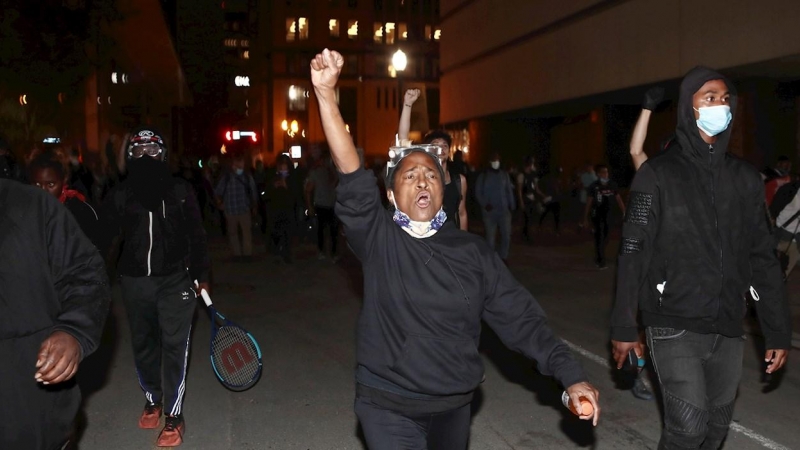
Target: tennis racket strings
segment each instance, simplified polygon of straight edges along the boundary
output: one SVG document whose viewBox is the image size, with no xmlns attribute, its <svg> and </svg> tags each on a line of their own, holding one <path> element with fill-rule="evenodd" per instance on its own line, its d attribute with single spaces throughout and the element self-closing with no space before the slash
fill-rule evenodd
<svg viewBox="0 0 800 450">
<path fill-rule="evenodd" d="M 221 380 L 232 386 L 245 386 L 253 382 L 260 369 L 259 352 L 250 335 L 242 329 L 236 326 L 222 326 L 218 330 L 211 344 L 211 356 L 214 368 Z"/>
</svg>

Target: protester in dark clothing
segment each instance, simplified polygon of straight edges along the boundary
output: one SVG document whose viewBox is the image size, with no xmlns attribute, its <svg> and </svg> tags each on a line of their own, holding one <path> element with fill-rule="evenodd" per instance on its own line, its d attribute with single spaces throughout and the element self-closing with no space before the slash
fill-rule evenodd
<svg viewBox="0 0 800 450">
<path fill-rule="evenodd" d="M 337 251 L 337 245 L 339 229 L 339 224 L 334 211 L 336 200 L 335 189 L 338 181 L 335 168 L 329 154 L 321 158 L 316 167 L 310 170 L 305 186 L 305 193 L 308 218 L 317 218 L 317 229 L 318 259 L 325 259 L 325 232 L 329 231 L 330 241 L 330 252 L 331 258 L 334 262 L 338 260 Z"/>
<path fill-rule="evenodd" d="M 96 211 L 86 200 L 83 194 L 69 187 L 67 183 L 69 178 L 64 161 L 52 151 L 46 151 L 33 159 L 28 168 L 30 183 L 57 198 L 72 214 L 80 226 L 85 235 L 97 246 L 99 245 L 99 218 Z"/>
<path fill-rule="evenodd" d="M 118 265 L 124 302 L 130 324 L 134 357 L 139 383 L 146 397 L 146 403 L 139 421 L 139 428 L 158 428 L 162 411 L 167 415 L 164 428 L 158 437 L 158 446 L 177 446 L 183 441 L 184 422 L 182 413 L 191 327 L 196 305 L 195 293 L 203 289 L 209 290 L 209 263 L 205 233 L 196 199 L 189 184 L 172 176 L 166 162 L 166 147 L 158 132 L 148 127 L 135 129 L 128 142 L 127 155 L 128 178 L 111 192 L 101 211 L 104 255 L 109 255 L 113 242 L 121 238 L 122 248 Z"/>
<path fill-rule="evenodd" d="M 599 179 L 589 186 L 585 210 L 581 227 L 586 228 L 591 217 L 592 232 L 594 236 L 595 250 L 595 263 L 599 269 L 607 269 L 605 253 L 609 230 L 608 217 L 611 205 L 611 200 L 615 199 L 624 217 L 625 214 L 625 206 L 619 193 L 618 186 L 614 181 L 609 179 L 608 167 L 604 165 L 599 165 L 594 168 Z"/>
<path fill-rule="evenodd" d="M 612 316 L 611 338 L 614 358 L 620 368 L 630 350 L 643 354 L 638 339 L 638 315 L 646 329 L 649 350 L 662 388 L 664 424 L 659 449 L 718 449 L 728 433 L 742 368 L 744 327 L 742 321 L 746 313 L 745 295 L 749 292 L 754 298 L 766 344 L 767 373 L 773 373 L 784 366 L 791 341 L 791 323 L 779 265 L 766 220 L 764 187 L 757 169 L 728 152 L 733 114 L 736 110 L 736 92 L 730 81 L 715 71 L 700 67 L 691 70 L 681 83 L 678 110 L 677 141 L 670 150 L 650 158 L 641 167 L 634 180 L 620 248 L 617 294 Z"/>
<path fill-rule="evenodd" d="M 68 154 L 70 177 L 69 184 L 85 196 L 90 197 L 94 180 L 92 175 L 82 160 L 81 151 L 77 148 L 72 148 Z"/>
<path fill-rule="evenodd" d="M 9 179 L 17 181 L 22 181 L 22 171 L 7 141 L 0 137 L 0 179 Z"/>
<path fill-rule="evenodd" d="M 517 199 L 522 208 L 523 216 L 523 221 L 522 234 L 525 241 L 529 243 L 531 239 L 530 232 L 530 228 L 533 224 L 534 216 L 536 209 L 537 202 L 536 193 L 538 181 L 538 173 L 535 164 L 535 158 L 529 155 L 525 160 L 522 172 L 517 175 L 516 185 L 517 193 Z"/>
<path fill-rule="evenodd" d="M 81 362 L 98 347 L 111 296 L 104 263 L 97 249 L 83 233 L 74 218 L 56 199 L 36 188 L 0 178 L 0 246 L 3 256 L 0 260 L 0 384 L 0 417 L 4 418 L 0 431 L 0 449 L 60 450 L 69 438 L 81 400 L 80 391 L 73 378 Z"/>
<path fill-rule="evenodd" d="M 478 177 L 475 194 L 477 201 L 481 205 L 487 243 L 494 249 L 496 233 L 499 227 L 500 233 L 500 244 L 497 251 L 503 261 L 507 263 L 511 239 L 512 217 L 512 211 L 517 208 L 513 188 L 512 180 L 509 175 L 500 165 L 500 153 L 493 153 L 490 162 L 490 167 Z"/>
<path fill-rule="evenodd" d="M 299 183 L 296 176 L 292 170 L 292 162 L 288 155 L 282 155 L 278 158 L 276 170 L 266 189 L 266 199 L 270 224 L 271 241 L 275 254 L 281 258 L 283 262 L 288 263 L 292 262 L 291 245 L 292 232 L 296 221 L 295 213 L 298 202 Z"/>
<path fill-rule="evenodd" d="M 558 178 L 559 173 L 557 171 L 545 175 L 538 180 L 537 189 L 540 195 L 544 209 L 540 215 L 539 222 L 540 227 L 548 214 L 552 213 L 554 220 L 554 228 L 557 236 L 560 232 L 560 222 L 561 204 L 563 193 Z"/>
<path fill-rule="evenodd" d="M 574 404 L 583 395 L 597 408 L 597 391 L 585 381 L 585 374 L 564 343 L 553 334 L 538 303 L 513 277 L 496 253 L 479 237 L 458 229 L 443 214 L 444 173 L 438 157 L 441 146 L 393 148 L 386 180 L 389 199 L 396 208 L 393 215 L 383 208 L 373 172 L 363 169 L 336 103 L 336 83 L 345 61 L 339 53 L 326 50 L 312 59 L 311 70 L 323 128 L 340 176 L 336 212 L 344 224 L 349 244 L 364 269 L 364 302 L 358 325 L 355 410 L 371 450 L 402 448 L 466 449 L 469 435 L 470 402 L 484 372 L 478 349 L 482 319 L 491 326 L 509 347 L 537 360 L 540 372 L 554 375 L 566 388 Z M 585 416 L 597 423 L 599 408 L 593 416 Z"/>
</svg>

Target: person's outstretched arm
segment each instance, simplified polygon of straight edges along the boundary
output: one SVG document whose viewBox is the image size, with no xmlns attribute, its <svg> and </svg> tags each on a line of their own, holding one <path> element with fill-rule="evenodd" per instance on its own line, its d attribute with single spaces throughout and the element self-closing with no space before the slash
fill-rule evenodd
<svg viewBox="0 0 800 450">
<path fill-rule="evenodd" d="M 420 96 L 420 89 L 408 89 L 405 93 L 403 106 L 398 127 L 398 138 L 400 142 L 400 145 L 410 144 L 409 137 L 411 117 L 411 112 L 413 105 Z"/>
<path fill-rule="evenodd" d="M 633 131 L 630 144 L 630 153 L 636 170 L 638 171 L 641 166 L 648 158 L 643 148 L 646 137 L 650 119 L 653 111 L 663 99 L 664 93 L 664 88 L 656 86 L 650 89 L 646 92 L 643 103 L 641 112 Z"/>
<path fill-rule="evenodd" d="M 360 160 L 351 136 L 347 131 L 338 106 L 336 102 L 335 89 L 344 61 L 342 54 L 326 49 L 311 61 L 311 79 L 318 102 L 323 130 L 330 148 L 334 163 L 339 171 L 344 174 L 355 172 L 360 166 Z"/>
</svg>

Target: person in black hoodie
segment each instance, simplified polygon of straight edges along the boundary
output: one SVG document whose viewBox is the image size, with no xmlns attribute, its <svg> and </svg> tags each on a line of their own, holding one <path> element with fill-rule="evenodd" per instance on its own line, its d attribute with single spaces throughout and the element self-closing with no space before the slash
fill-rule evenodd
<svg viewBox="0 0 800 450">
<path fill-rule="evenodd" d="M 82 232 L 72 215 L 52 196 L 39 189 L 6 179 L 0 179 L 0 275 L 0 403 L 0 449 L 48 450 L 64 448 L 73 427 L 73 422 L 81 402 L 80 389 L 73 378 L 83 360 L 98 347 L 111 299 L 110 289 L 103 261 L 97 249 Z"/>
<path fill-rule="evenodd" d="M 362 426 L 370 450 L 403 448 L 466 449 L 469 435 L 470 401 L 485 372 L 478 348 L 482 319 L 494 329 L 507 346 L 537 361 L 539 372 L 553 376 L 565 387 L 574 405 L 584 396 L 595 406 L 594 414 L 582 417 L 596 424 L 599 416 L 598 393 L 586 380 L 584 372 L 567 347 L 549 328 L 544 312 L 529 292 L 516 281 L 498 255 L 480 237 L 458 229 L 443 213 L 444 172 L 437 156 L 443 150 L 437 146 L 392 148 L 386 182 L 389 201 L 397 207 L 393 215 L 382 206 L 374 173 L 364 169 L 336 104 L 335 87 L 344 62 L 340 53 L 325 50 L 311 61 L 311 76 L 320 108 L 323 128 L 339 173 L 336 212 L 344 224 L 349 245 L 362 264 L 364 275 L 364 302 L 358 322 L 355 412 Z"/>
<path fill-rule="evenodd" d="M 779 266 L 765 216 L 764 187 L 757 169 L 727 151 L 731 135 L 732 111 L 736 111 L 736 91 L 728 79 L 713 70 L 697 66 L 685 76 L 680 89 L 676 143 L 669 150 L 647 160 L 638 171 L 632 186 L 620 250 L 616 299 L 613 310 L 611 335 L 614 358 L 620 368 L 631 350 L 641 357 L 636 318 L 640 313 L 663 394 L 664 422 L 659 449 L 717 449 L 727 435 L 742 369 L 744 334 L 742 322 L 746 312 L 745 295 L 752 294 L 766 343 L 766 373 L 773 373 L 784 366 L 791 339 L 790 317 Z"/>
<path fill-rule="evenodd" d="M 141 429 L 158 428 L 162 412 L 166 414 L 165 425 L 158 439 L 157 446 L 177 446 L 182 442 L 184 422 L 182 413 L 191 327 L 196 305 L 196 293 L 203 289 L 210 290 L 208 285 L 210 268 L 205 234 L 197 201 L 190 185 L 182 179 L 173 178 L 166 162 L 167 147 L 157 131 L 149 127 L 142 127 L 131 132 L 126 151 L 128 178 L 110 193 L 101 210 L 101 224 L 105 235 L 101 246 L 106 256 L 110 255 L 116 241 L 122 240 L 122 248 L 117 265 L 125 305 L 130 325 L 136 370 L 147 401 L 138 424 Z"/>
</svg>

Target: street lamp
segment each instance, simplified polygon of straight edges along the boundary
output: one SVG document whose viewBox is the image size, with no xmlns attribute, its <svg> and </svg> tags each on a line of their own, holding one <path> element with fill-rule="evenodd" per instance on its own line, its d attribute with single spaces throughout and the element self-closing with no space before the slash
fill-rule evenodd
<svg viewBox="0 0 800 450">
<path fill-rule="evenodd" d="M 398 80 L 398 99 L 400 103 L 404 103 L 404 95 L 402 87 L 402 72 L 406 69 L 408 60 L 406 55 L 400 48 L 392 55 L 392 65 L 394 69 L 396 76 Z M 398 110 L 400 116 L 402 113 L 402 108 L 397 104 Z"/>
</svg>

